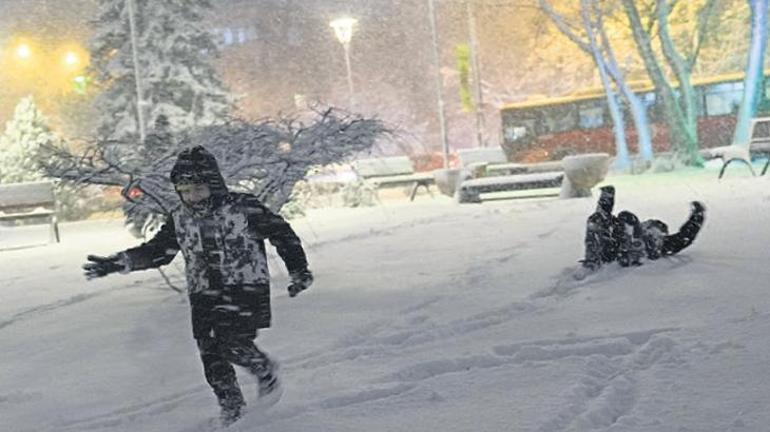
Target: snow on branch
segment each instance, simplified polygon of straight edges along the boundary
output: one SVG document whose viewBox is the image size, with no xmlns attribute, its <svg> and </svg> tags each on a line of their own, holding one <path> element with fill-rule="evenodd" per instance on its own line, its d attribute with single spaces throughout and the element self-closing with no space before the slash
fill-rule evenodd
<svg viewBox="0 0 770 432">
<path fill-rule="evenodd" d="M 169 179 L 169 174 L 179 152 L 188 147 L 202 145 L 215 155 L 225 180 L 232 189 L 254 194 L 274 211 L 278 211 L 288 200 L 296 183 L 304 178 L 311 168 L 345 161 L 362 152 L 369 152 L 380 139 L 393 137 L 393 131 L 378 119 L 363 117 L 330 107 L 314 111 L 308 118 L 294 115 L 256 121 L 231 118 L 220 124 L 186 130 L 173 134 L 162 128 L 151 131 L 144 143 L 96 140 L 87 144 L 87 150 L 79 154 L 59 146 L 43 145 L 41 151 L 45 153 L 43 168 L 46 175 L 80 185 L 91 184 L 123 187 L 123 194 L 130 202 L 129 207 L 138 207 L 142 212 L 165 213 L 179 203 Z"/>
</svg>

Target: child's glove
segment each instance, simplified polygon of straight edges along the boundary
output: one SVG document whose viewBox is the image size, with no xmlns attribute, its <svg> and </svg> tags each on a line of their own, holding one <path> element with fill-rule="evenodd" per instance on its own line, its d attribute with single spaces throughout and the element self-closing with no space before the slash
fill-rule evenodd
<svg viewBox="0 0 770 432">
<path fill-rule="evenodd" d="M 692 201 L 691 204 L 691 212 L 694 214 L 703 214 L 705 211 L 705 207 L 701 202 L 697 201 Z"/>
<path fill-rule="evenodd" d="M 126 270 L 126 264 L 120 255 L 113 255 L 105 257 L 94 255 L 88 255 L 87 258 L 89 262 L 82 266 L 85 272 L 85 277 L 89 280 L 100 277 L 106 276 L 107 274 L 124 271 Z"/>
<path fill-rule="evenodd" d="M 302 269 L 304 270 L 294 272 L 290 274 L 291 282 L 288 287 L 288 292 L 291 298 L 296 296 L 296 295 L 310 287 L 314 280 L 312 273 L 307 269 Z"/>
</svg>

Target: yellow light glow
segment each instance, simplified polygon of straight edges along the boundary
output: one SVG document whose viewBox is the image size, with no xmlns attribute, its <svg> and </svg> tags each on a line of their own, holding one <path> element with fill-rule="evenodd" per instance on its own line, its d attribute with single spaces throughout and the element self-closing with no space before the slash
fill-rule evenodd
<svg viewBox="0 0 770 432">
<path fill-rule="evenodd" d="M 31 51 L 30 47 L 26 44 L 22 43 L 16 49 L 16 54 L 18 58 L 22 59 L 26 59 L 30 57 L 31 57 Z"/>
<path fill-rule="evenodd" d="M 64 59 L 64 63 L 69 66 L 73 66 L 79 63 L 79 59 L 77 55 L 77 54 L 71 51 L 70 51 L 65 54 Z"/>
<path fill-rule="evenodd" d="M 353 28 L 357 21 L 356 19 L 349 17 L 342 17 L 331 21 L 330 25 L 334 30 L 335 34 L 337 38 L 341 43 L 346 44 L 350 42 L 352 38 L 353 32 Z"/>
</svg>

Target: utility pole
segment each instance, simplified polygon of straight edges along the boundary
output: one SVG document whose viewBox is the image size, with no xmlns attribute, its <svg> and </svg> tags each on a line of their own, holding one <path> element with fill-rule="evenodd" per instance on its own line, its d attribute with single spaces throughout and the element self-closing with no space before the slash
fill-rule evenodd
<svg viewBox="0 0 770 432">
<path fill-rule="evenodd" d="M 466 12 L 468 23 L 469 34 L 471 54 L 471 64 L 476 97 L 475 107 L 477 147 L 486 147 L 486 141 L 484 138 L 484 131 L 485 127 L 483 93 L 480 66 L 478 55 L 478 44 L 476 28 L 475 6 L 473 3 L 474 0 L 466 0 Z"/>
<path fill-rule="evenodd" d="M 140 79 L 140 69 L 138 57 L 135 20 L 134 16 L 135 12 L 134 4 L 134 0 L 127 0 L 130 35 L 132 49 L 133 65 L 135 77 L 135 83 L 137 99 L 136 105 L 138 128 L 139 126 L 140 141 L 143 145 L 146 135 L 143 109 L 144 104 L 143 101 L 141 84 Z"/>
<path fill-rule="evenodd" d="M 444 168 L 449 168 L 449 149 L 447 135 L 447 129 L 444 108 L 444 103 L 442 89 L 443 85 L 440 67 L 440 54 L 438 42 L 434 4 L 434 0 L 428 0 L 429 17 L 433 49 L 434 65 L 436 77 L 436 87 L 438 111 L 441 134 L 444 164 Z"/>
</svg>

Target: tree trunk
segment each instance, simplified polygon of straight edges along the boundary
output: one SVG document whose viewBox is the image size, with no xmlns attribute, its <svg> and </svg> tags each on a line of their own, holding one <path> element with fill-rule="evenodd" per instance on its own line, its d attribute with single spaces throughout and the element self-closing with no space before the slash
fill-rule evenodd
<svg viewBox="0 0 770 432">
<path fill-rule="evenodd" d="M 762 94 L 764 79 L 764 61 L 768 32 L 767 24 L 768 0 L 748 0 L 752 15 L 751 24 L 751 42 L 745 75 L 743 100 L 739 109 L 733 143 L 737 145 L 748 145 L 750 141 L 750 123 L 756 112 Z"/>
<path fill-rule="evenodd" d="M 677 98 L 671 86 L 668 82 L 654 54 L 649 34 L 644 29 L 637 9 L 633 0 L 622 0 L 623 5 L 630 22 L 634 39 L 649 75 L 654 84 L 656 91 L 662 99 L 667 121 L 672 149 L 681 161 L 688 165 L 703 166 L 703 161 L 697 151 L 697 138 L 693 133 L 693 129 L 688 126 L 686 117 L 679 105 Z"/>
<path fill-rule="evenodd" d="M 613 128 L 616 144 L 616 168 L 623 170 L 630 168 L 630 163 L 623 116 L 614 90 L 608 77 L 609 68 L 594 35 L 590 20 L 586 23 L 587 16 L 582 16 L 584 13 L 588 14 L 590 9 L 587 3 L 581 0 L 581 15 L 586 31 L 590 31 L 592 40 L 586 41 L 573 32 L 570 26 L 566 24 L 563 18 L 555 11 L 547 0 L 539 0 L 539 5 L 541 9 L 553 22 L 564 36 L 568 38 L 593 59 L 600 74 L 607 99 L 610 115 L 613 121 Z M 619 73 L 612 77 L 615 81 L 622 80 Z"/>
<path fill-rule="evenodd" d="M 654 156 L 652 141 L 651 127 L 645 106 L 642 101 L 627 84 L 622 74 L 603 24 L 601 16 L 597 12 L 597 18 L 599 21 L 598 28 L 606 54 L 605 54 L 607 70 L 612 77 L 617 86 L 629 105 L 637 133 L 637 142 L 639 154 L 644 162 L 651 163 Z"/>
<path fill-rule="evenodd" d="M 657 20 L 659 25 L 658 34 L 664 56 L 667 62 L 673 71 L 679 83 L 679 100 L 684 109 L 684 113 L 690 133 L 697 137 L 697 111 L 695 95 L 691 82 L 691 68 L 687 61 L 679 54 L 670 35 L 668 21 L 668 17 L 671 11 L 667 0 L 656 0 L 656 6 Z"/>
<path fill-rule="evenodd" d="M 613 121 L 613 131 L 615 136 L 616 146 L 616 157 L 614 165 L 615 169 L 623 171 L 627 170 L 631 167 L 628 150 L 623 115 L 618 102 L 617 97 L 607 72 L 606 60 L 603 56 L 599 47 L 593 27 L 593 23 L 589 15 L 591 8 L 589 2 L 594 0 L 581 0 L 581 17 L 583 25 L 589 40 L 590 50 L 598 69 L 603 87 L 604 87 L 610 114 Z"/>
</svg>

